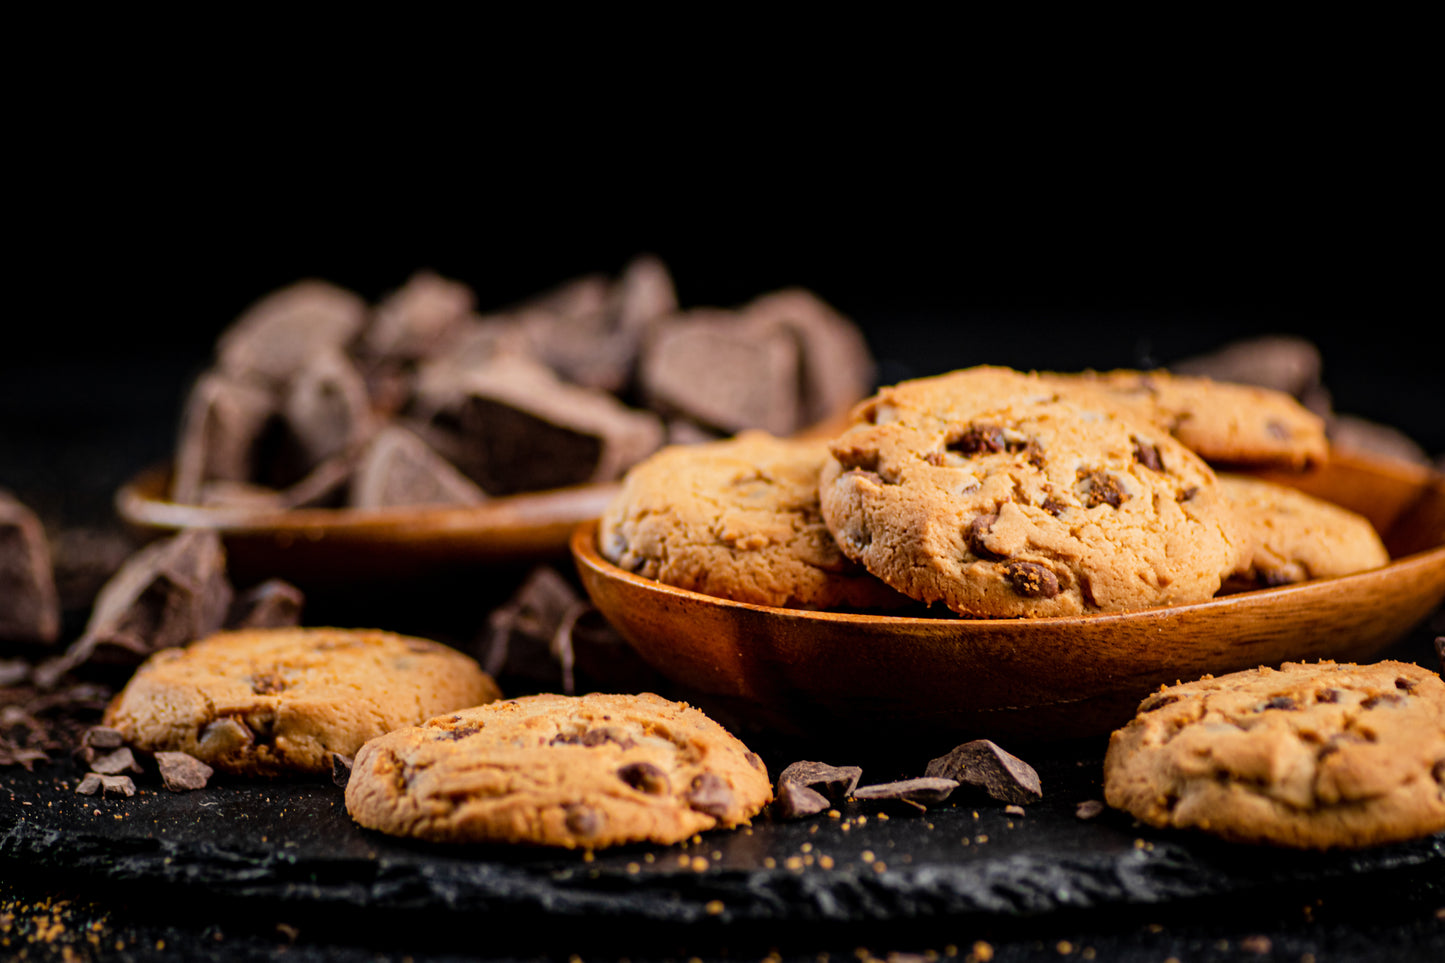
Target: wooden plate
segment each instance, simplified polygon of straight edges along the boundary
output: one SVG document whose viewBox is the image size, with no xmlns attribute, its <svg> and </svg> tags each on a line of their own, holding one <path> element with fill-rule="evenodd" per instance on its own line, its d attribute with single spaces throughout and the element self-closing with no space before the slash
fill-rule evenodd
<svg viewBox="0 0 1445 963">
<path fill-rule="evenodd" d="M 411 507 L 367 510 L 345 509 L 309 509 L 281 510 L 187 505 L 168 501 L 168 471 L 158 468 L 143 472 L 120 489 L 114 502 L 121 519 L 147 534 L 164 534 L 186 528 L 210 528 L 220 532 L 227 550 L 229 571 L 240 580 L 277 576 L 305 588 L 380 581 L 399 582 L 472 565 L 533 562 L 566 558 L 568 536 L 580 521 L 597 518 L 618 489 L 617 484 L 599 484 L 505 497 L 470 507 Z"/>
<path fill-rule="evenodd" d="M 1228 596 L 1197 604 L 1118 614 L 1024 620 L 967 620 L 798 611 L 732 602 L 664 585 L 614 567 L 596 551 L 596 521 L 581 524 L 570 543 L 583 582 L 595 605 L 651 665 L 682 687 L 719 702 L 729 718 L 752 718 L 762 725 L 811 734 L 851 729 L 875 734 L 925 731 L 1051 741 L 1104 734 L 1131 718 L 1139 700 L 1158 685 L 1290 660 L 1369 661 L 1416 626 L 1445 598 L 1445 476 L 1411 465 L 1343 457 L 1307 475 L 1267 475 L 1364 514 L 1377 526 L 1393 556 L 1390 565 L 1356 575 Z"/>
</svg>

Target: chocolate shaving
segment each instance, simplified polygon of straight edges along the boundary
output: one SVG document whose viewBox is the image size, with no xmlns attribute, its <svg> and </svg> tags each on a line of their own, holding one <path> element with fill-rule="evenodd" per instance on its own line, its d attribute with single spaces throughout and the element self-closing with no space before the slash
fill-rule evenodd
<svg viewBox="0 0 1445 963">
<path fill-rule="evenodd" d="M 955 779 L 930 775 L 923 777 L 859 787 L 851 794 L 856 800 L 877 802 L 894 801 L 906 803 L 920 810 L 945 801 L 959 784 Z"/>
<path fill-rule="evenodd" d="M 164 788 L 172 792 L 182 792 L 204 789 L 214 770 L 202 761 L 184 752 L 156 752 L 155 757 Z"/>
<path fill-rule="evenodd" d="M 956 747 L 946 755 L 930 761 L 925 769 L 926 775 L 955 779 L 961 784 L 984 792 L 991 797 L 1005 803 L 1028 805 L 1042 798 L 1041 786 L 1037 772 L 1024 761 L 1002 749 L 990 740 L 975 740 Z"/>
</svg>

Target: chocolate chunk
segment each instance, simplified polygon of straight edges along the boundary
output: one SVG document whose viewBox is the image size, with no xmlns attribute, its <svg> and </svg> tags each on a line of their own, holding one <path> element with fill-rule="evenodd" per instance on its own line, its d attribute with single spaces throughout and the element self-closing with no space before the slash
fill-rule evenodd
<svg viewBox="0 0 1445 963">
<path fill-rule="evenodd" d="M 713 310 L 694 310 L 658 323 L 643 346 L 637 376 L 647 404 L 664 414 L 683 416 L 726 435 L 754 427 L 782 437 L 804 427 L 807 417 L 798 375 L 802 361 L 800 345 L 792 332 L 764 317 L 752 320 L 732 312 Z"/>
<path fill-rule="evenodd" d="M 981 425 L 970 426 L 961 432 L 956 439 L 946 442 L 947 450 L 966 456 L 981 454 L 1002 452 L 1006 450 L 1006 440 L 1003 430 L 995 426 Z"/>
<path fill-rule="evenodd" d="M 1351 415 L 1332 414 L 1327 421 L 1327 431 L 1332 447 L 1339 450 L 1387 457 L 1424 465 L 1430 464 L 1429 455 L 1421 445 L 1396 428 Z"/>
<path fill-rule="evenodd" d="M 780 791 L 784 783 L 791 783 L 818 791 L 834 804 L 841 804 L 856 788 L 862 772 L 860 767 L 852 766 L 838 767 L 815 761 L 798 761 L 787 766 L 779 776 L 778 783 Z"/>
<path fill-rule="evenodd" d="M 435 430 L 425 439 L 490 495 L 501 495 L 612 480 L 661 445 L 664 431 L 660 419 L 650 413 L 632 410 L 607 393 L 566 384 L 541 365 L 519 357 L 503 357 L 479 367 L 460 370 L 439 364 L 422 373 L 417 395 L 417 414 Z"/>
<path fill-rule="evenodd" d="M 1395 693 L 1379 693 L 1362 700 L 1360 706 L 1364 709 L 1372 709 L 1381 705 L 1394 706 L 1404 704 L 1405 696 Z"/>
<path fill-rule="evenodd" d="M 1117 509 L 1129 496 L 1119 479 L 1105 472 L 1080 469 L 1076 490 L 1081 501 L 1089 509 L 1105 503 Z"/>
<path fill-rule="evenodd" d="M 1001 556 L 991 551 L 986 545 L 984 540 L 998 517 L 997 513 L 989 513 L 976 516 L 970 523 L 966 531 L 965 540 L 971 552 L 981 558 L 992 561 L 1000 560 Z"/>
<path fill-rule="evenodd" d="M 480 661 L 488 675 L 519 680 L 554 689 L 559 686 L 568 694 L 574 692 L 572 637 L 576 620 L 591 607 L 564 577 L 551 567 L 539 566 L 533 570 L 510 600 L 489 614 L 487 634 L 478 644 Z"/>
<path fill-rule="evenodd" d="M 1047 567 L 1038 563 L 1023 561 L 1015 561 L 1007 564 L 1004 568 L 1004 575 L 1018 594 L 1031 598 L 1054 598 L 1059 592 L 1060 588 L 1057 576 Z"/>
<path fill-rule="evenodd" d="M 763 295 L 742 308 L 745 323 L 756 324 L 765 329 L 780 328 L 790 333 L 799 345 L 801 378 L 799 395 L 801 427 L 818 423 L 845 410 L 871 390 L 874 376 L 874 362 L 862 334 L 853 323 L 810 292 L 794 288 Z"/>
<path fill-rule="evenodd" d="M 355 366 L 340 350 L 333 350 L 307 359 L 288 384 L 281 409 L 302 465 L 307 472 L 325 460 L 364 443 L 376 429 L 365 381 Z"/>
<path fill-rule="evenodd" d="M 465 284 L 446 279 L 433 272 L 423 271 L 416 273 L 399 289 L 382 300 L 361 340 L 361 351 L 370 357 L 401 361 L 415 361 L 431 356 L 444 347 L 464 323 L 475 307 L 475 295 Z"/>
<path fill-rule="evenodd" d="M 305 596 L 300 589 L 283 580 L 273 578 L 260 583 L 238 596 L 231 607 L 226 626 L 231 629 L 247 629 L 292 627 L 300 625 Z"/>
<path fill-rule="evenodd" d="M 249 746 L 255 742 L 254 734 L 246 725 L 233 717 L 223 716 L 206 724 L 198 734 L 198 743 L 206 755 L 214 757 L 227 754 Z"/>
<path fill-rule="evenodd" d="M 1052 516 L 1057 517 L 1069 508 L 1068 504 L 1051 496 L 1045 499 L 1040 507 Z"/>
<path fill-rule="evenodd" d="M 1134 459 L 1144 467 L 1156 472 L 1164 471 L 1161 454 L 1157 446 L 1134 438 Z"/>
<path fill-rule="evenodd" d="M 800 818 L 817 814 L 830 808 L 830 800 L 819 792 L 800 783 L 787 780 L 780 780 L 770 812 L 777 818 L 782 819 Z"/>
<path fill-rule="evenodd" d="M 610 742 L 624 749 L 633 747 L 635 743 L 628 735 L 617 727 L 601 726 L 574 732 L 557 734 L 548 743 L 552 745 L 578 745 L 586 747 L 596 747 Z"/>
<path fill-rule="evenodd" d="M 673 280 L 664 263 L 654 256 L 641 255 L 629 262 L 608 294 L 607 310 L 614 317 L 617 331 L 642 333 L 656 320 L 676 314 L 678 308 L 678 301 Z"/>
<path fill-rule="evenodd" d="M 1093 799 L 1080 802 L 1076 808 L 1075 813 L 1076 818 L 1083 820 L 1090 820 L 1096 818 L 1103 813 L 1106 807 L 1102 801 Z"/>
<path fill-rule="evenodd" d="M 1323 690 L 1316 694 L 1316 702 L 1333 704 L 1338 702 L 1340 691 L 1336 689 L 1331 688 Z"/>
<path fill-rule="evenodd" d="M 686 800 L 691 808 L 719 819 L 725 818 L 734 800 L 733 791 L 726 781 L 714 773 L 706 772 L 695 777 L 686 794 Z"/>
<path fill-rule="evenodd" d="M 603 827 L 603 815 L 596 810 L 579 804 L 573 804 L 566 807 L 565 818 L 565 824 L 568 830 L 581 836 L 588 837 L 597 835 Z"/>
<path fill-rule="evenodd" d="M 1185 359 L 1168 366 L 1174 373 L 1208 377 L 1215 380 L 1266 387 L 1300 398 L 1320 383 L 1322 360 L 1316 345 L 1300 337 L 1272 335 L 1233 342 L 1213 352 Z"/>
<path fill-rule="evenodd" d="M 930 775 L 924 777 L 858 787 L 852 793 L 853 798 L 862 801 L 900 801 L 921 809 L 945 801 L 960 783 L 953 778 Z"/>
<path fill-rule="evenodd" d="M 361 508 L 433 505 L 475 505 L 487 500 L 487 494 L 417 435 L 403 427 L 393 425 L 379 431 L 362 452 L 350 488 L 349 502 L 352 507 Z"/>
<path fill-rule="evenodd" d="M 4 491 L 0 491 L 0 640 L 51 643 L 57 638 L 60 628 L 60 606 L 52 566 L 49 545 L 38 517 L 24 505 Z"/>
<path fill-rule="evenodd" d="M 361 298 L 338 287 L 319 281 L 302 281 L 268 295 L 253 305 L 227 329 L 218 342 L 217 353 L 219 368 L 233 376 L 250 378 L 278 385 L 286 382 L 312 358 L 329 349 L 345 349 L 364 327 L 370 310 Z"/>
<path fill-rule="evenodd" d="M 990 740 L 975 740 L 956 747 L 946 755 L 930 761 L 925 770 L 926 775 L 955 779 L 961 784 L 983 791 L 993 798 L 1006 803 L 1025 805 L 1038 801 L 1042 797 L 1041 786 L 1037 772 L 1024 761 L 1002 749 Z"/>
<path fill-rule="evenodd" d="M 118 775 L 124 773 L 142 773 L 142 769 L 136 760 L 131 749 L 127 747 L 120 747 L 91 761 L 90 770 L 103 775 Z"/>
<path fill-rule="evenodd" d="M 656 765 L 643 761 L 627 764 L 616 771 L 619 779 L 634 789 L 652 795 L 662 795 L 671 792 L 670 782 L 665 772 Z"/>
<path fill-rule="evenodd" d="M 61 530 L 50 540 L 55 583 L 62 610 L 90 609 L 99 591 L 138 547 L 136 541 L 120 530 L 74 527 Z"/>
<path fill-rule="evenodd" d="M 217 372 L 211 372 L 200 377 L 192 387 L 184 407 L 172 474 L 171 497 L 175 502 L 198 505 L 205 483 L 217 481 L 244 483 L 257 479 L 262 440 L 279 411 L 279 403 L 273 392 L 265 386 Z"/>
<path fill-rule="evenodd" d="M 115 728 L 104 726 L 92 726 L 83 733 L 81 739 L 81 746 L 97 749 L 113 749 L 120 748 L 124 743 L 123 734 Z"/>
<path fill-rule="evenodd" d="M 172 792 L 194 791 L 205 788 L 209 779 L 213 773 L 213 769 L 202 761 L 184 752 L 156 752 L 155 757 L 164 788 Z"/>
<path fill-rule="evenodd" d="M 99 793 L 105 796 L 115 796 L 130 797 L 135 795 L 135 785 L 128 775 L 105 775 L 92 772 L 86 774 L 76 787 L 75 792 L 87 795 L 95 795 Z"/>
<path fill-rule="evenodd" d="M 232 600 L 232 590 L 225 573 L 225 556 L 219 536 L 213 530 L 191 529 L 143 548 L 129 559 L 99 593 L 86 630 L 64 655 L 38 668 L 36 678 L 44 686 L 54 685 L 64 672 L 94 658 L 135 664 L 156 650 L 185 644 L 220 630 Z"/>
<path fill-rule="evenodd" d="M 333 783 L 337 786 L 344 789 L 348 785 L 353 768 L 354 761 L 352 757 L 338 753 L 330 752 L 331 774 Z"/>
<path fill-rule="evenodd" d="M 1298 705 L 1293 698 L 1286 696 L 1278 696 L 1270 699 L 1265 702 L 1262 708 L 1266 710 L 1270 709 L 1289 710 L 1293 710 L 1298 709 Z"/>
<path fill-rule="evenodd" d="M 1412 692 L 1417 686 L 1419 682 L 1403 677 L 1398 677 L 1395 681 L 1396 688 L 1400 689 L 1407 693 Z"/>
</svg>

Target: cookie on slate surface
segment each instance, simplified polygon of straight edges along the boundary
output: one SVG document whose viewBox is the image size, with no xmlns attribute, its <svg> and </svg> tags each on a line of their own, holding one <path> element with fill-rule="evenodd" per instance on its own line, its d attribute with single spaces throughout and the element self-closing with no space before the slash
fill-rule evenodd
<svg viewBox="0 0 1445 963">
<path fill-rule="evenodd" d="M 1098 399 L 1070 399 L 1043 378 L 1002 368 L 980 367 L 887 387 L 855 410 L 855 424 L 829 446 L 832 456 L 819 476 L 823 518 L 844 551 L 897 590 L 926 603 L 941 601 L 960 614 L 985 617 L 1062 616 L 1208 600 L 1236 565 L 1242 548 L 1233 515 L 1220 494 L 1213 471 L 1156 424 L 1129 419 Z"/>
<path fill-rule="evenodd" d="M 1098 394 L 1138 418 L 1147 419 L 1171 432 L 1179 441 L 1211 462 L 1246 464 L 1280 464 L 1301 468 L 1326 461 L 1329 452 L 1324 420 L 1287 394 L 1262 387 L 1221 382 L 1198 376 L 1174 375 L 1166 371 L 1119 370 L 1070 374 L 1044 373 L 1045 380 L 1071 393 Z"/>
<path fill-rule="evenodd" d="M 224 772 L 248 775 L 330 772 L 329 754 L 354 755 L 366 740 L 444 712 L 485 703 L 501 697 L 495 683 L 468 657 L 439 643 L 380 631 L 325 628 L 288 628 L 220 633 L 181 649 L 168 649 L 151 657 L 107 708 L 103 724 L 119 729 L 130 746 L 153 751 L 183 751 Z"/>
<path fill-rule="evenodd" d="M 629 471 L 621 491 L 604 513 L 599 528 L 599 549 L 604 556 L 621 567 L 666 584 L 732 600 L 773 606 L 813 608 L 856 607 L 895 607 L 910 602 L 844 556 L 821 519 L 816 478 L 828 452 L 825 442 L 784 440 L 759 432 L 747 432 L 731 440 L 665 449 Z"/>
<path fill-rule="evenodd" d="M 1247 588 L 1279 586 L 1316 578 L 1332 578 L 1374 568 L 1389 563 L 1389 554 L 1371 523 L 1363 516 L 1295 489 L 1256 478 L 1224 474 L 1218 475 L 1221 489 L 1246 530 L 1249 550 L 1230 580 L 1230 587 Z"/>
<path fill-rule="evenodd" d="M 631 842 L 674 843 L 701 831 L 743 824 L 772 800 L 765 764 L 736 738 L 697 709 L 652 694 L 579 696 L 537 695 L 444 715 L 371 741 L 358 754 L 344 795 L 349 814 L 364 827 L 438 842 L 515 843 L 589 849 Z"/>
<path fill-rule="evenodd" d="M 1265 667 L 1165 688 L 1143 700 L 1135 719 L 1112 735 L 1104 770 L 1106 802 L 1153 826 L 1200 829 L 1230 840 L 1317 849 L 1363 846 L 1404 840 L 1445 830 L 1445 685 L 1436 674 L 1413 664 L 1394 662 L 1360 665 L 1325 662 L 1314 664 L 1285 663 L 1278 671 Z"/>
</svg>

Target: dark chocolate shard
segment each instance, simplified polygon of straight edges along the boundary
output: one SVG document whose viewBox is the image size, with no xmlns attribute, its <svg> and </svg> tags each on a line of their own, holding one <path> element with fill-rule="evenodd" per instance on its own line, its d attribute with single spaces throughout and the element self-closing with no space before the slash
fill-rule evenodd
<svg viewBox="0 0 1445 963">
<path fill-rule="evenodd" d="M 165 751 L 156 753 L 155 758 L 163 785 L 168 791 L 175 792 L 193 791 L 205 788 L 209 779 L 213 774 L 213 769 L 205 763 L 184 752 Z"/>
<path fill-rule="evenodd" d="M 475 306 L 475 295 L 466 284 L 444 278 L 434 272 L 422 271 L 411 276 L 403 286 L 382 300 L 361 341 L 361 350 L 370 357 L 399 361 L 416 361 L 432 356 L 444 347 L 465 323 Z"/>
<path fill-rule="evenodd" d="M 35 680 L 43 686 L 53 686 L 66 671 L 93 659 L 134 664 L 160 649 L 177 646 L 208 636 L 222 627 L 232 599 L 232 590 L 225 572 L 225 555 L 219 536 L 214 530 L 192 529 L 146 546 L 125 562 L 99 594 L 84 633 L 57 659 L 38 667 Z"/>
<path fill-rule="evenodd" d="M 124 745 L 124 739 L 122 733 L 115 728 L 104 726 L 92 726 L 83 733 L 81 739 L 81 745 L 97 749 L 115 749 Z"/>
<path fill-rule="evenodd" d="M 975 740 L 956 747 L 947 754 L 929 762 L 925 770 L 926 775 L 955 779 L 962 785 L 981 790 L 994 799 L 1010 804 L 1027 805 L 1042 798 L 1041 784 L 1037 772 L 1021 759 L 1007 752 L 989 740 Z"/>
<path fill-rule="evenodd" d="M 90 763 L 90 769 L 94 772 L 104 775 L 118 775 L 124 773 L 134 773 L 139 774 L 143 771 L 130 748 L 122 746 L 94 759 Z"/>
<path fill-rule="evenodd" d="M 923 777 L 858 787 L 851 793 L 854 799 L 862 801 L 897 801 L 911 804 L 917 808 L 943 803 L 960 783 L 956 779 L 929 774 Z"/>
<path fill-rule="evenodd" d="M 56 640 L 60 629 L 60 604 L 55 582 L 49 545 L 42 525 L 35 513 L 5 491 L 0 491 L 0 640 L 51 643 Z"/>
<path fill-rule="evenodd" d="M 357 295 L 325 282 L 303 281 L 277 291 L 258 301 L 238 318 L 221 337 L 217 346 L 218 366 L 229 374 L 279 385 L 285 383 L 312 358 L 327 349 L 345 349 L 365 327 L 369 312 L 367 304 Z"/>
<path fill-rule="evenodd" d="M 210 372 L 201 376 L 192 387 L 184 406 L 174 462 L 170 496 L 175 502 L 199 505 L 204 484 L 217 481 L 244 483 L 254 481 L 258 476 L 258 462 L 262 440 L 278 411 L 279 403 L 273 391 L 266 386 L 218 372 Z"/>
<path fill-rule="evenodd" d="M 371 411 L 366 382 L 353 363 L 340 350 L 332 350 L 308 359 L 294 375 L 286 388 L 282 411 L 301 462 L 308 470 L 329 458 L 360 446 L 374 433 L 377 424 Z"/>
<path fill-rule="evenodd" d="M 572 675 L 571 631 L 579 614 L 591 607 L 562 575 L 548 566 L 539 566 L 533 570 L 510 600 L 490 613 L 486 637 L 480 643 L 480 661 L 488 675 L 515 679 L 550 687 L 560 687 L 569 694 L 576 689 Z"/>
<path fill-rule="evenodd" d="M 780 792 L 784 783 L 791 783 L 817 791 L 835 805 L 843 802 L 856 788 L 862 772 L 861 767 L 851 766 L 838 767 L 815 761 L 797 761 L 788 766 L 779 774 L 778 785 Z"/>
<path fill-rule="evenodd" d="M 353 769 L 354 761 L 352 757 L 338 753 L 330 752 L 331 774 L 333 783 L 343 789 L 347 786 Z"/>
<path fill-rule="evenodd" d="M 361 453 L 350 488 L 349 505 L 358 508 L 377 508 L 397 506 L 447 505 L 475 505 L 487 500 L 487 494 L 416 434 L 401 426 L 393 425 L 379 431 Z"/>
<path fill-rule="evenodd" d="M 304 593 L 297 587 L 283 580 L 273 578 L 258 584 L 237 597 L 231 607 L 225 627 L 232 629 L 251 629 L 292 627 L 300 625 L 304 601 Z"/>
<path fill-rule="evenodd" d="M 659 322 L 648 337 L 639 362 L 638 375 L 641 390 L 650 407 L 670 416 L 683 416 L 712 429 L 729 434 L 756 427 L 779 436 L 793 433 L 807 422 L 799 379 L 801 351 L 794 333 L 764 317 L 754 320 L 730 311 L 695 310 Z"/>
<path fill-rule="evenodd" d="M 504 356 L 478 367 L 462 369 L 442 364 L 428 366 L 420 375 L 415 414 L 434 429 L 425 439 L 491 496 L 614 480 L 663 443 L 663 425 L 657 415 L 628 408 L 609 393 L 565 383 L 540 364 L 521 357 Z"/>
<path fill-rule="evenodd" d="M 129 776 L 123 775 L 106 775 L 93 772 L 86 774 L 77 786 L 75 792 L 87 795 L 94 795 L 131 797 L 135 795 L 136 790 L 133 782 Z"/>
<path fill-rule="evenodd" d="M 778 819 L 795 819 L 818 814 L 830 808 L 830 801 L 821 793 L 805 785 L 792 781 L 780 780 L 770 812 Z"/>
<path fill-rule="evenodd" d="M 688 805 L 693 809 L 718 819 L 725 819 L 734 802 L 734 794 L 728 783 L 722 778 L 714 773 L 704 772 L 695 777 L 686 794 Z"/>
</svg>

